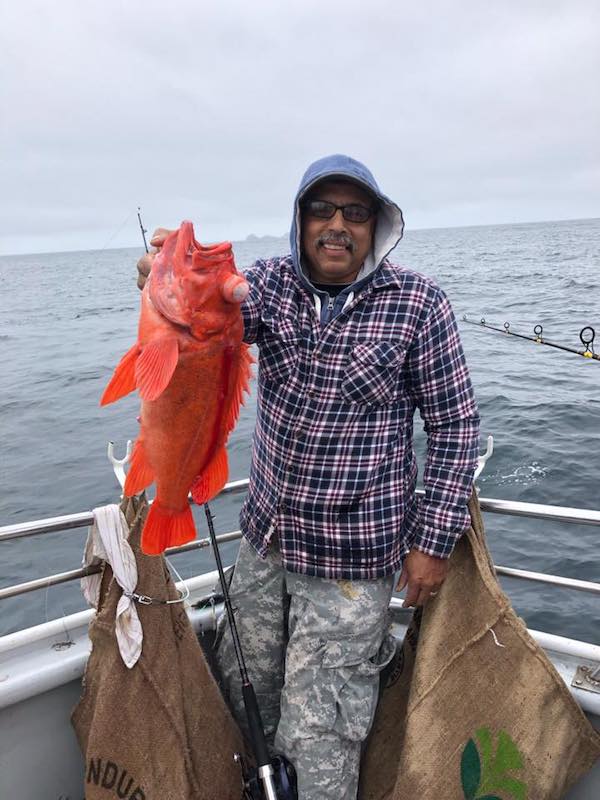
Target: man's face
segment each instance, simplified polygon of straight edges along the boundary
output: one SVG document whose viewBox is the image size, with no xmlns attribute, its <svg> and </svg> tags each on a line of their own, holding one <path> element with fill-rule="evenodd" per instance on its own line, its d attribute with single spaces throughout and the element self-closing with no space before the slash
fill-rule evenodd
<svg viewBox="0 0 600 800">
<path fill-rule="evenodd" d="M 301 219 L 301 237 L 303 254 L 308 264 L 311 279 L 316 283 L 347 284 L 354 280 L 371 248 L 376 220 L 375 213 L 365 222 L 350 222 L 344 219 L 340 208 L 331 219 L 324 219 L 313 216 L 308 209 L 303 208 Z M 373 208 L 373 200 L 369 193 L 352 183 L 335 180 L 322 182 L 310 192 L 307 199 L 311 201 L 325 201 L 338 205 L 356 204 L 369 208 Z"/>
</svg>

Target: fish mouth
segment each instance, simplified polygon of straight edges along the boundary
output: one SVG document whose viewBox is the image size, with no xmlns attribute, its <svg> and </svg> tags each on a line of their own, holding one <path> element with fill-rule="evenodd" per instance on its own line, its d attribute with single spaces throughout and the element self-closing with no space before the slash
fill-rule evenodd
<svg viewBox="0 0 600 800">
<path fill-rule="evenodd" d="M 177 238 L 175 250 L 175 259 L 185 264 L 186 257 L 189 257 L 194 249 L 195 241 L 193 223 L 187 220 L 183 220 L 177 232 Z"/>
<path fill-rule="evenodd" d="M 199 272 L 205 269 L 209 269 L 226 264 L 235 269 L 231 243 L 227 242 L 211 245 L 204 245 L 194 242 L 194 248 L 192 265 L 192 269 Z"/>
</svg>

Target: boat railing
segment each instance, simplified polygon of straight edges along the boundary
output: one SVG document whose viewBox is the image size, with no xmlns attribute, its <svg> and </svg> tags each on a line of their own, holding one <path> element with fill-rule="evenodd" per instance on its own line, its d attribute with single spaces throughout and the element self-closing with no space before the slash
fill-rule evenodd
<svg viewBox="0 0 600 800">
<path fill-rule="evenodd" d="M 496 514 L 549 520 L 600 527 L 600 511 L 479 497 L 481 511 Z M 42 535 L 89 526 L 94 522 L 93 512 L 89 511 L 0 527 L 0 542 L 37 535 Z M 593 594 L 600 595 L 600 583 L 495 565 L 496 574 L 518 579 L 553 585 Z M 0 589 L 0 601 L 29 592 L 78 579 L 100 571 L 100 566 L 75 569 L 22 583 Z M 179 547 L 168 549 L 167 554 L 172 555 L 207 547 L 211 544 L 209 538 L 202 538 Z M 248 479 L 229 482 L 219 496 L 243 493 L 248 489 Z M 216 537 L 220 543 L 233 541 L 241 537 L 241 532 L 237 530 Z M 417 494 L 423 496 L 423 490 L 418 490 Z"/>
</svg>

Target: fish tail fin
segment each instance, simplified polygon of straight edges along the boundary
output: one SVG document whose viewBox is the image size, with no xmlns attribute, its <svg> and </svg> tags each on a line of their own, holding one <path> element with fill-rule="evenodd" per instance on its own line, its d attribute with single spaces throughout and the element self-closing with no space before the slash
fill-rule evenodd
<svg viewBox="0 0 600 800">
<path fill-rule="evenodd" d="M 151 505 L 143 529 L 141 543 L 143 553 L 147 555 L 158 555 L 168 548 L 186 543 L 196 538 L 196 529 L 191 509 L 189 505 L 182 511 L 176 511 L 162 507 L 156 499 Z"/>
<path fill-rule="evenodd" d="M 191 490 L 192 497 L 195 503 L 202 504 L 213 498 L 223 487 L 227 481 L 228 475 L 228 459 L 226 449 L 224 445 L 216 454 L 204 470 L 197 476 L 192 485 Z"/>
<path fill-rule="evenodd" d="M 138 494 L 150 485 L 154 480 L 154 471 L 149 462 L 142 440 L 138 439 L 135 443 L 131 458 L 130 467 L 128 471 L 123 489 L 125 496 L 130 497 Z"/>
<path fill-rule="evenodd" d="M 125 354 L 119 362 L 109 382 L 104 391 L 99 404 L 103 406 L 113 402 L 125 396 L 133 391 L 136 387 L 136 364 L 140 351 L 140 345 L 136 342 Z"/>
<path fill-rule="evenodd" d="M 136 386 L 139 390 L 139 395 L 143 400 L 150 401 L 157 399 L 168 385 L 177 366 L 179 355 L 179 347 L 176 337 L 165 337 L 150 342 L 144 346 L 136 364 L 135 371 Z"/>
</svg>

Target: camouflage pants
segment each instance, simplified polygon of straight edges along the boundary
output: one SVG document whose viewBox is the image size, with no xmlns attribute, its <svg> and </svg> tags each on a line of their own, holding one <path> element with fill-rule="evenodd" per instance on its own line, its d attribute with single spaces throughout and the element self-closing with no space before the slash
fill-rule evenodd
<svg viewBox="0 0 600 800">
<path fill-rule="evenodd" d="M 296 767 L 299 785 L 299 800 L 356 800 L 361 746 L 371 727 L 378 697 L 379 673 L 392 657 L 394 648 L 388 625 L 388 607 L 393 589 L 393 576 L 371 581 L 339 581 L 304 576 L 284 570 L 276 543 L 271 546 L 264 561 L 246 540 L 242 540 L 231 586 L 232 602 L 250 678 L 254 685 L 269 743 L 288 757 Z M 226 695 L 235 716 L 243 730 L 247 730 L 240 688 L 240 679 L 229 629 L 223 618 L 217 655 Z"/>
</svg>

